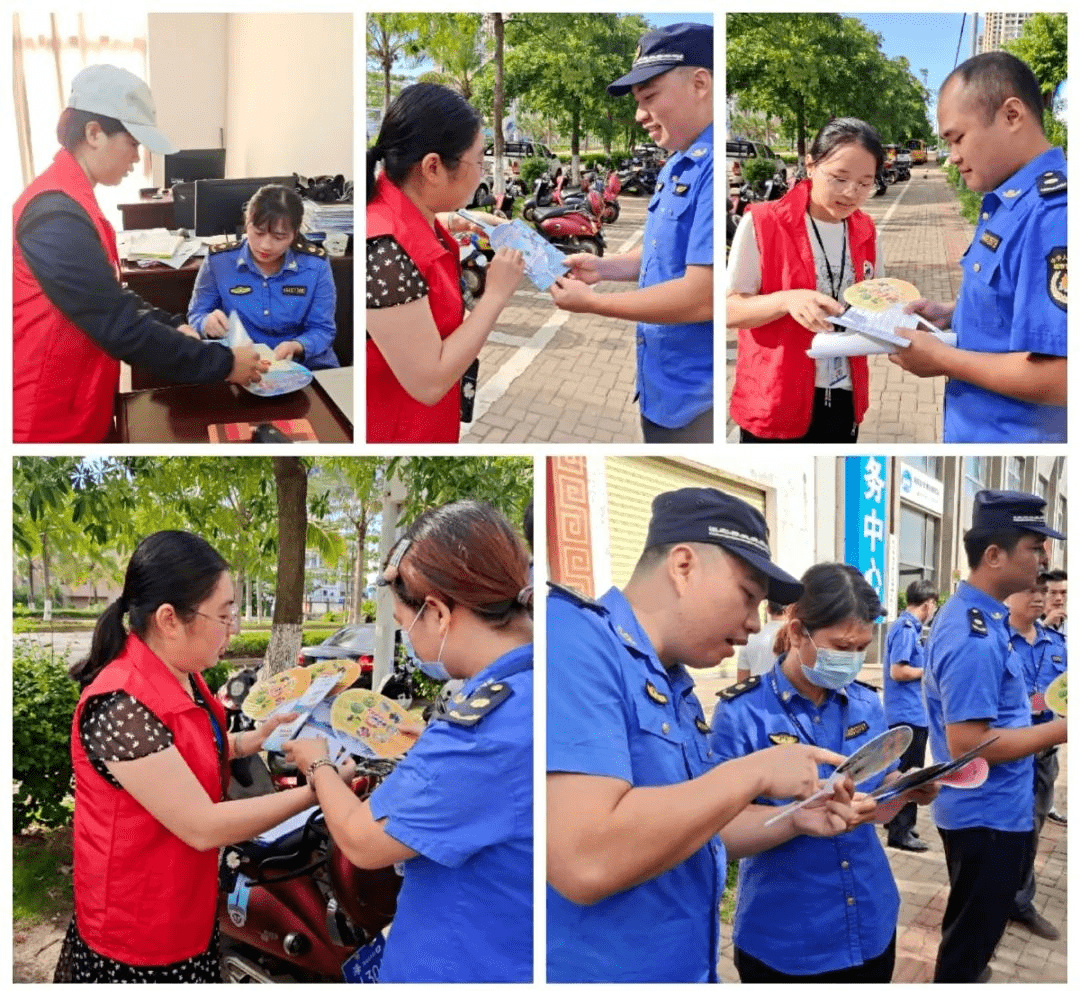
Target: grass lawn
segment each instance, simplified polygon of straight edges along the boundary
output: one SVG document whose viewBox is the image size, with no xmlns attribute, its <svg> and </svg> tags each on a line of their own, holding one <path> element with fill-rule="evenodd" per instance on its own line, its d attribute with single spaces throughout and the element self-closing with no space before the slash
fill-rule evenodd
<svg viewBox="0 0 1080 991">
<path fill-rule="evenodd" d="M 26 835 L 13 837 L 12 873 L 13 877 L 13 921 L 32 924 L 71 912 L 72 905 L 72 831 L 70 826 L 55 829 L 35 831 Z"/>
</svg>

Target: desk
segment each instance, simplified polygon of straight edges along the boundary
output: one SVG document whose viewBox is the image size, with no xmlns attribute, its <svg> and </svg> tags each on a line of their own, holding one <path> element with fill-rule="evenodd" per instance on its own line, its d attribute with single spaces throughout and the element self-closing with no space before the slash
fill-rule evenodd
<svg viewBox="0 0 1080 991">
<path fill-rule="evenodd" d="M 209 443 L 208 426 L 217 423 L 244 422 L 266 422 L 276 419 L 308 419 L 321 443 L 351 443 L 353 438 L 352 425 L 318 382 L 314 381 L 302 390 L 283 396 L 268 398 L 255 396 L 238 386 L 228 383 L 176 386 L 122 394 L 117 402 L 117 434 L 123 443 Z"/>
<path fill-rule="evenodd" d="M 174 314 L 186 314 L 201 259 L 190 259 L 181 269 L 172 269 L 164 265 L 140 267 L 130 262 L 123 262 L 122 276 L 127 286 L 149 304 Z M 336 293 L 335 323 L 337 328 L 334 349 L 341 366 L 352 366 L 353 359 L 353 255 L 347 255 L 341 258 L 330 258 Z"/>
<path fill-rule="evenodd" d="M 171 192 L 166 192 L 160 198 L 142 197 L 138 202 L 119 205 L 123 230 L 142 230 L 160 228 L 175 229 L 177 226 L 173 201 Z"/>
</svg>

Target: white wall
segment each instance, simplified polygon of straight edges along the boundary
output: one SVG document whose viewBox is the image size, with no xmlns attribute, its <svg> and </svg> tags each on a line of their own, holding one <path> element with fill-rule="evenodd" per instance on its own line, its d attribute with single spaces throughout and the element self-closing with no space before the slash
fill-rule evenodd
<svg viewBox="0 0 1080 991">
<path fill-rule="evenodd" d="M 262 14 L 228 14 L 227 171 L 228 176 L 253 176 L 283 174 L 296 171 L 307 176 L 342 173 L 350 180 L 353 176 L 353 17 L 348 14 Z"/>
<path fill-rule="evenodd" d="M 148 18 L 149 74 L 161 129 L 181 149 L 221 147 L 224 134 L 227 177 L 285 175 L 295 171 L 308 176 L 341 173 L 353 179 L 353 17 L 348 14 L 293 14 L 151 13 Z M 161 184 L 164 163 L 154 155 L 154 179 Z"/>
<path fill-rule="evenodd" d="M 155 101 L 160 128 L 179 149 L 219 148 L 224 145 L 228 80 L 227 48 L 228 14 L 195 14 L 149 13 L 148 18 L 148 46 L 149 82 Z M 163 156 L 154 155 L 154 181 L 160 186 L 163 180 Z"/>
</svg>

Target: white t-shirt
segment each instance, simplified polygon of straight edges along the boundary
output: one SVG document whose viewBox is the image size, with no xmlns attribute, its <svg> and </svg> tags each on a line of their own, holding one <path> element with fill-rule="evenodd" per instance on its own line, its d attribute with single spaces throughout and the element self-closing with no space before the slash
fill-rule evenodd
<svg viewBox="0 0 1080 991">
<path fill-rule="evenodd" d="M 835 281 L 840 274 L 842 249 L 844 253 L 844 269 L 837 294 L 842 298 L 843 290 L 857 281 L 849 245 L 845 247 L 843 242 L 846 226 L 843 222 L 814 221 L 825 249 L 823 253 L 807 212 L 805 222 L 815 266 L 817 290 L 826 295 L 833 296 L 828 275 L 827 257 Z M 753 227 L 753 214 L 748 212 L 742 217 L 733 240 L 727 264 L 727 293 L 758 295 L 761 287 L 761 259 Z M 816 359 L 815 387 L 851 389 L 852 385 L 847 358 Z M 873 277 L 884 277 L 884 264 L 880 236 L 876 234 L 876 263 Z"/>
<path fill-rule="evenodd" d="M 784 620 L 769 620 L 759 632 L 751 635 L 742 649 L 737 664 L 737 668 L 748 668 L 751 676 L 766 674 L 772 667 L 777 655 L 773 654 L 773 644 L 777 633 L 783 624 Z"/>
</svg>

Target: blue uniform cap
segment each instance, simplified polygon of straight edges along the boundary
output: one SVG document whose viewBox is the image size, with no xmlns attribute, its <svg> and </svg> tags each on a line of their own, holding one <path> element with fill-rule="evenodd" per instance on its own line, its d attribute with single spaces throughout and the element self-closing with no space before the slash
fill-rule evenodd
<svg viewBox="0 0 1080 991">
<path fill-rule="evenodd" d="M 684 542 L 710 543 L 719 545 L 765 575 L 769 579 L 768 598 L 784 605 L 797 601 L 803 592 L 803 586 L 798 580 L 772 563 L 768 542 L 768 528 L 762 514 L 740 499 L 712 488 L 685 488 L 659 494 L 653 501 L 652 514 L 645 546 L 649 547 Z"/>
<path fill-rule="evenodd" d="M 609 96 L 620 96 L 630 92 L 632 87 L 679 66 L 702 67 L 713 70 L 713 29 L 711 25 L 696 23 L 677 23 L 646 33 L 640 40 L 630 72 L 610 84 L 606 89 Z"/>
<path fill-rule="evenodd" d="M 1057 539 L 1066 539 L 1065 535 L 1047 526 L 1045 519 L 1046 500 L 1034 494 L 1009 490 L 980 490 L 975 496 L 970 533 L 989 533 L 1000 530 L 1017 529 L 1030 531 Z"/>
</svg>

